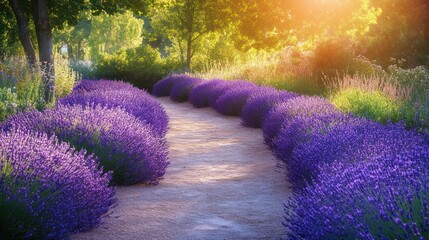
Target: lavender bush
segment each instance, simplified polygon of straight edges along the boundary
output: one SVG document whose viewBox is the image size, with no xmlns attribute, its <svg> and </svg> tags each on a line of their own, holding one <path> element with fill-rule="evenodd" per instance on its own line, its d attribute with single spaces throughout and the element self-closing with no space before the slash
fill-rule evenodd
<svg viewBox="0 0 429 240">
<path fill-rule="evenodd" d="M 123 82 L 122 81 L 104 80 L 82 80 L 78 85 L 73 88 L 72 94 L 77 94 L 94 91 L 99 91 L 97 92 L 104 91 L 114 90 L 125 89 L 136 89 L 132 84 Z"/>
<path fill-rule="evenodd" d="M 243 88 L 253 87 L 257 85 L 254 84 L 243 80 L 237 80 L 233 81 L 225 81 L 225 83 L 217 85 L 211 90 L 209 97 L 209 106 L 210 106 L 214 108 L 217 100 L 224 94 L 228 91 L 232 89 Z"/>
<path fill-rule="evenodd" d="M 61 143 L 54 137 L 49 137 L 45 134 L 37 134 L 14 129 L 9 132 L 0 132 L 0 239 L 63 239 L 73 232 L 87 230 L 97 225 L 100 221 L 101 216 L 106 213 L 114 202 L 114 189 L 109 186 L 110 173 L 104 174 L 102 170 L 98 170 L 97 164 L 92 156 L 86 156 L 84 151 L 77 152 L 66 143 Z"/>
<path fill-rule="evenodd" d="M 310 115 L 316 113 L 332 113 L 339 112 L 327 99 L 319 97 L 300 96 L 300 97 L 293 98 L 286 102 L 278 105 L 273 108 L 266 116 L 261 125 L 263 130 L 264 140 L 267 145 L 272 148 L 273 147 L 273 141 L 281 130 L 282 126 L 286 125 L 296 116 L 301 114 L 306 115 Z"/>
<path fill-rule="evenodd" d="M 429 158 L 429 150 L 427 146 L 423 148 L 371 158 L 365 161 L 357 161 L 353 163 L 342 161 L 322 166 L 317 183 L 306 188 L 285 205 L 286 211 L 284 224 L 288 229 L 288 234 L 291 239 L 409 239 L 429 239 L 429 208 L 428 204 L 429 196 L 429 169 L 427 165 Z"/>
<path fill-rule="evenodd" d="M 180 81 L 176 81 L 173 86 L 170 92 L 170 99 L 177 102 L 183 102 L 188 100 L 188 97 L 193 88 L 203 83 L 205 81 L 204 80 L 184 75 L 181 79 Z"/>
<path fill-rule="evenodd" d="M 342 113 L 314 113 L 308 116 L 304 114 L 300 114 L 296 116 L 286 124 L 282 128 L 275 139 L 273 141 L 273 150 L 276 157 L 284 162 L 288 163 L 291 157 L 293 149 L 299 144 L 302 144 L 311 140 L 314 135 L 318 134 L 322 134 L 328 131 L 332 127 L 339 124 L 343 124 L 348 122 L 350 117 L 345 115 Z"/>
<path fill-rule="evenodd" d="M 218 112 L 225 115 L 239 116 L 243 107 L 246 103 L 251 94 L 259 90 L 258 87 L 252 87 L 238 88 L 233 88 L 229 90 L 219 97 L 214 105 L 214 109 Z"/>
<path fill-rule="evenodd" d="M 152 94 L 157 97 L 168 96 L 170 95 L 170 92 L 176 83 L 184 80 L 188 78 L 189 78 L 189 76 L 184 74 L 172 74 L 163 79 L 159 81 L 154 85 L 152 90 Z"/>
<path fill-rule="evenodd" d="M 58 103 L 64 105 L 80 105 L 85 106 L 89 105 L 94 107 L 98 105 L 111 109 L 112 108 L 122 107 L 127 112 L 135 116 L 145 123 L 150 125 L 157 136 L 164 137 L 167 131 L 168 125 L 168 117 L 162 105 L 145 92 L 145 91 L 134 88 L 133 90 L 127 89 L 121 89 L 113 91 L 99 91 L 95 90 L 90 92 L 86 92 L 81 94 L 73 94 L 58 100 Z"/>
<path fill-rule="evenodd" d="M 55 134 L 62 141 L 70 142 L 76 149 L 87 149 L 88 153 L 93 153 L 99 157 L 100 165 L 103 166 L 105 171 L 113 171 L 113 182 L 116 184 L 123 184 L 127 185 L 142 182 L 156 182 L 164 175 L 167 164 L 167 145 L 165 139 L 153 135 L 152 130 L 138 119 L 119 108 L 109 109 L 101 106 L 91 107 L 83 107 L 79 105 L 69 106 L 58 105 L 56 109 L 48 109 L 41 113 L 35 111 L 16 115 L 3 123 L 1 127 L 8 130 L 14 126 L 40 132 L 45 132 L 51 135 Z"/>
<path fill-rule="evenodd" d="M 241 115 L 242 124 L 248 127 L 257 128 L 261 127 L 261 123 L 269 111 L 275 106 L 279 104 L 287 101 L 294 97 L 299 95 L 285 91 L 280 91 L 273 89 L 268 89 L 253 93 L 249 98 L 245 106 L 243 107 Z"/>
<path fill-rule="evenodd" d="M 203 83 L 199 85 L 192 89 L 189 95 L 189 100 L 191 104 L 195 107 L 199 108 L 208 107 L 209 105 L 209 97 L 212 91 L 226 82 L 224 80 L 216 79 L 215 79 Z"/>
<path fill-rule="evenodd" d="M 400 124 L 389 124 L 385 126 L 379 123 L 364 119 L 351 118 L 343 124 L 331 125 L 329 131 L 316 132 L 312 137 L 311 141 L 298 145 L 294 150 L 291 158 L 288 163 L 289 173 L 288 171 L 289 179 L 297 189 L 305 186 L 305 182 L 310 182 L 317 179 L 319 172 L 319 167 L 324 164 L 330 164 L 337 161 L 348 162 L 352 163 L 356 161 L 368 161 L 369 159 L 381 157 L 388 155 L 398 155 L 405 151 L 411 151 L 427 145 L 421 135 L 413 131 L 407 131 L 404 125 Z"/>
</svg>

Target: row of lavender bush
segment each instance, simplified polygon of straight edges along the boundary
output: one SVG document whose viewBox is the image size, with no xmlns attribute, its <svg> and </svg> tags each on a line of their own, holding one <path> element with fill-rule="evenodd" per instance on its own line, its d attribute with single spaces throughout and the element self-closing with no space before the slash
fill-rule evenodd
<svg viewBox="0 0 429 240">
<path fill-rule="evenodd" d="M 90 229 L 97 225 L 115 202 L 113 185 L 126 185 L 144 182 L 157 183 L 164 174 L 168 161 L 168 152 L 165 136 L 168 125 L 168 118 L 162 106 L 146 92 L 123 82 L 103 80 L 96 81 L 82 80 L 70 95 L 58 100 L 55 108 L 41 112 L 35 111 L 18 114 L 10 117 L 0 125 L 0 239 L 65 239 L 72 233 Z"/>
<path fill-rule="evenodd" d="M 320 97 L 300 96 L 296 94 L 267 87 L 258 86 L 245 81 L 226 81 L 219 79 L 207 81 L 184 75 L 171 75 L 156 84 L 153 90 L 154 96 L 169 96 L 172 100 L 180 102 L 188 100 L 197 108 L 212 106 L 217 111 L 223 114 L 240 116 L 244 126 L 262 128 L 265 142 L 277 158 L 284 162 L 287 169 L 287 177 L 292 185 L 293 195 L 285 204 L 285 216 L 284 223 L 289 239 L 422 239 L 429 238 L 429 141 L 421 133 L 406 130 L 403 124 L 390 124 L 385 125 L 366 119 L 344 114 L 337 109 L 327 100 Z"/>
</svg>

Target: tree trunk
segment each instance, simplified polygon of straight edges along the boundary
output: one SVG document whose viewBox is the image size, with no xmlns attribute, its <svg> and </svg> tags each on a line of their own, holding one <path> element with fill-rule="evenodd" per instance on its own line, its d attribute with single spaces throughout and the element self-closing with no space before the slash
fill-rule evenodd
<svg viewBox="0 0 429 240">
<path fill-rule="evenodd" d="M 51 28 L 49 21 L 49 15 L 48 11 L 47 0 L 32 0 L 33 18 L 35 25 L 36 32 L 39 50 L 39 60 L 41 63 L 43 74 L 43 79 L 45 90 L 45 95 L 44 97 L 46 102 L 51 102 L 54 100 L 55 80 L 54 62 L 52 53 L 52 49 Z"/>
<path fill-rule="evenodd" d="M 191 67 L 192 49 L 192 35 L 190 34 L 187 40 L 186 58 L 185 69 L 186 72 L 190 72 L 191 71 Z"/>
<path fill-rule="evenodd" d="M 21 43 L 24 49 L 25 54 L 28 62 L 30 66 L 34 66 L 36 62 L 36 58 L 34 49 L 30 36 L 28 24 L 28 20 L 23 13 L 18 0 L 9 0 L 10 6 L 11 6 L 15 16 L 17 22 L 18 30 L 18 35 Z"/>
</svg>

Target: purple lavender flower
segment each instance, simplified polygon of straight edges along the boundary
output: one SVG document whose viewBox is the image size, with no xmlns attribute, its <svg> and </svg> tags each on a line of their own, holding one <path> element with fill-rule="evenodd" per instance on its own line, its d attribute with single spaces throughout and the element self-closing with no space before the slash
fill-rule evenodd
<svg viewBox="0 0 429 240">
<path fill-rule="evenodd" d="M 79 105 L 69 106 L 58 105 L 56 109 L 48 109 L 41 113 L 36 111 L 16 115 L 5 121 L 2 125 L 2 129 L 9 129 L 15 126 L 39 132 L 45 132 L 51 135 L 55 134 L 62 141 L 70 142 L 76 149 L 87 149 L 88 153 L 93 153 L 99 158 L 100 164 L 107 171 L 113 171 L 113 182 L 117 184 L 123 184 L 127 185 L 142 182 L 156 182 L 164 175 L 167 164 L 167 145 L 165 139 L 153 135 L 152 129 L 130 114 L 119 108 L 108 109 L 104 107 L 98 106 L 94 108 L 89 106 L 83 107 Z"/>
<path fill-rule="evenodd" d="M 209 97 L 211 92 L 217 87 L 225 83 L 225 80 L 215 79 L 203 83 L 199 85 L 192 89 L 189 95 L 189 100 L 191 104 L 195 107 L 199 108 L 208 107 L 209 105 Z"/>
<path fill-rule="evenodd" d="M 294 97 L 299 95 L 285 91 L 280 91 L 273 89 L 268 88 L 258 92 L 252 93 L 242 111 L 241 116 L 242 124 L 248 127 L 257 128 L 261 127 L 261 123 L 270 110 L 275 106 L 279 104 L 287 101 Z"/>
<path fill-rule="evenodd" d="M 279 104 L 272 109 L 266 116 L 261 125 L 263 130 L 264 140 L 267 145 L 272 148 L 273 147 L 273 141 L 281 130 L 282 126 L 286 125 L 296 116 L 302 114 L 306 115 L 310 115 L 314 113 L 332 113 L 339 112 L 327 99 L 319 97 L 300 96 L 300 97 L 293 98 L 288 101 L 284 103 Z"/>
<path fill-rule="evenodd" d="M 188 97 L 192 89 L 196 87 L 204 82 L 204 80 L 184 75 L 181 79 L 180 81 L 175 81 L 175 82 L 170 92 L 170 99 L 177 102 L 183 102 L 188 100 Z"/>
<path fill-rule="evenodd" d="M 291 158 L 293 149 L 299 144 L 303 144 L 311 140 L 313 136 L 318 134 L 322 134 L 328 131 L 332 127 L 336 125 L 340 125 L 349 122 L 349 116 L 346 116 L 342 113 L 314 113 L 309 116 L 302 114 L 296 116 L 287 124 L 282 128 L 277 136 L 273 141 L 273 151 L 276 157 L 280 160 L 288 163 Z"/>
<path fill-rule="evenodd" d="M 243 88 L 234 88 L 229 90 L 219 97 L 214 106 L 214 109 L 218 112 L 222 114 L 227 115 L 239 116 L 250 95 L 255 92 L 259 90 L 258 87 L 247 87 Z"/>
<path fill-rule="evenodd" d="M 426 145 L 424 140 L 421 135 L 413 131 L 407 131 L 402 124 L 389 124 L 385 126 L 379 123 L 365 119 L 349 118 L 349 120 L 337 125 L 331 124 L 329 130 L 315 133 L 310 141 L 297 145 L 292 154 L 292 158 L 288 161 L 289 179 L 297 190 L 305 186 L 305 182 L 310 182 L 316 179 L 319 173 L 319 167 L 323 164 L 330 164 L 336 161 L 351 162 L 358 161 L 362 161 L 387 155 L 394 155 L 401 154 L 401 152 L 414 150 Z"/>
<path fill-rule="evenodd" d="M 235 80 L 233 81 L 225 81 L 224 83 L 213 86 L 211 93 L 210 91 L 209 100 L 209 106 L 213 107 L 214 109 L 217 100 L 224 94 L 228 91 L 232 89 L 242 88 L 255 87 L 256 85 L 250 82 L 242 80 Z"/>
<path fill-rule="evenodd" d="M 59 143 L 56 137 L 49 137 L 45 134 L 36 134 L 13 129 L 9 132 L 0 132 L 0 239 L 63 239 L 73 232 L 87 230 L 97 225 L 100 221 L 101 216 L 106 213 L 114 202 L 114 189 L 109 187 L 110 173 L 104 175 L 102 169 L 98 170 L 97 164 L 92 156 L 86 156 L 84 151 L 77 152 L 66 143 Z"/>
<path fill-rule="evenodd" d="M 139 89 L 134 88 L 132 89 L 121 89 L 113 91 L 100 91 L 96 90 L 79 94 L 73 94 L 58 100 L 58 103 L 64 105 L 80 105 L 85 106 L 89 105 L 94 107 L 98 105 L 109 108 L 113 108 L 122 107 L 127 112 L 135 116 L 145 123 L 150 125 L 157 136 L 164 137 L 167 131 L 168 125 L 168 117 L 162 105 L 146 92 Z"/>
<path fill-rule="evenodd" d="M 135 89 L 132 84 L 119 81 L 107 80 L 102 79 L 98 80 L 82 80 L 78 85 L 73 88 L 72 94 L 79 94 L 87 92 L 96 91 L 100 92 L 101 91 L 115 90 L 124 89 Z"/>
<path fill-rule="evenodd" d="M 428 210 L 429 188 L 429 169 L 426 165 L 429 161 L 429 147 L 425 146 L 420 148 L 402 152 L 367 158 L 367 160 L 351 162 L 346 160 L 328 164 L 322 166 L 318 180 L 314 185 L 310 185 L 284 205 L 286 212 L 284 224 L 287 228 L 290 239 L 425 239 L 429 237 L 429 214 Z"/>
</svg>

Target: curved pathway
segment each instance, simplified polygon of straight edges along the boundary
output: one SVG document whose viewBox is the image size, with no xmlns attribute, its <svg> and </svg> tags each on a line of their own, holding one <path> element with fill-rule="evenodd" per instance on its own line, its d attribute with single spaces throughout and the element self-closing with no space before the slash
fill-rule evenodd
<svg viewBox="0 0 429 240">
<path fill-rule="evenodd" d="M 284 236 L 285 229 L 281 224 L 283 213 L 283 203 L 290 193 L 282 169 L 276 166 L 276 161 L 263 143 L 261 130 L 242 127 L 239 118 L 220 115 L 210 108 L 196 109 L 189 103 L 174 103 L 165 97 L 158 99 L 164 106 L 170 118 L 170 128 L 167 137 L 170 147 L 170 164 L 164 179 L 156 186 L 137 185 L 117 188 L 118 204 L 99 227 L 88 232 L 76 234 L 71 239 L 187 239 L 277 239 Z"/>
</svg>

